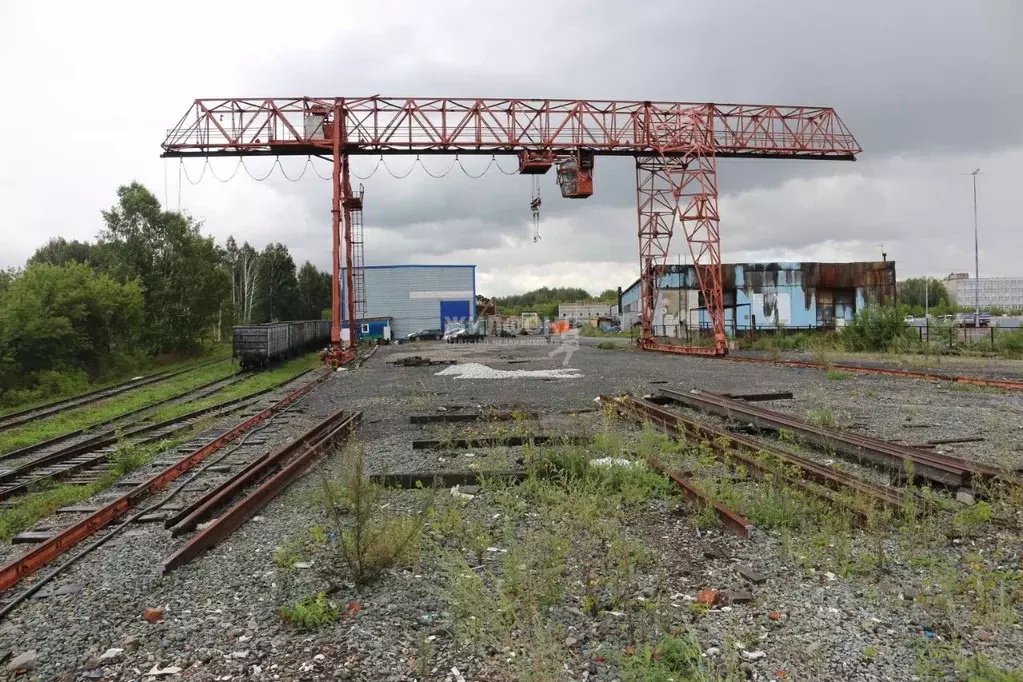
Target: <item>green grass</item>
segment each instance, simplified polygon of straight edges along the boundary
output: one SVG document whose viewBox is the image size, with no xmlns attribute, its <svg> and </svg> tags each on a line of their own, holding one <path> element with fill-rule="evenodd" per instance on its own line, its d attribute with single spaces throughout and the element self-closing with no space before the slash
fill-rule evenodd
<svg viewBox="0 0 1023 682">
<path fill-rule="evenodd" d="M 585 337 L 590 337 L 607 338 L 611 337 L 626 338 L 632 338 L 632 336 L 628 330 L 613 332 L 608 332 L 593 326 L 585 325 L 579 328 L 579 335 Z"/>
<path fill-rule="evenodd" d="M 80 387 L 76 390 L 52 393 L 38 399 L 25 401 L 0 408 L 0 416 L 76 396 L 82 393 L 98 390 L 126 382 L 136 376 L 146 376 L 158 373 L 173 372 L 211 359 L 231 359 L 231 344 L 221 344 L 202 356 L 190 358 L 184 360 L 170 361 L 166 358 L 151 358 L 128 369 Z"/>
<path fill-rule="evenodd" d="M 825 376 L 827 380 L 836 381 L 845 381 L 852 378 L 852 374 L 841 370 L 830 369 L 826 371 Z"/>
<path fill-rule="evenodd" d="M 198 401 L 193 401 L 186 404 L 171 405 L 155 409 L 151 416 L 152 421 L 161 421 L 240 397 L 250 393 L 271 387 L 301 372 L 321 365 L 318 351 L 291 360 L 269 370 L 253 374 L 241 381 L 211 396 Z"/>
<path fill-rule="evenodd" d="M 604 341 L 597 344 L 597 348 L 601 350 L 615 350 L 619 345 L 615 343 L 610 341 Z"/>
<path fill-rule="evenodd" d="M 119 479 L 145 466 L 153 457 L 186 441 L 208 425 L 200 421 L 187 431 L 171 439 L 143 446 L 136 446 L 123 443 L 109 456 L 110 468 L 95 482 L 85 485 L 63 484 L 59 483 L 47 485 L 28 493 L 11 499 L 13 506 L 0 512 L 0 542 L 7 542 L 16 535 L 52 514 L 61 507 L 80 503 L 107 489 Z"/>
<path fill-rule="evenodd" d="M 166 381 L 127 392 L 99 402 L 60 412 L 45 419 L 30 423 L 22 427 L 0 432 L 0 453 L 7 452 L 82 428 L 88 428 L 105 421 L 189 390 L 205 383 L 232 375 L 236 370 L 233 365 L 225 360 L 190 371 Z M 191 361 L 195 364 L 201 361 Z"/>
</svg>

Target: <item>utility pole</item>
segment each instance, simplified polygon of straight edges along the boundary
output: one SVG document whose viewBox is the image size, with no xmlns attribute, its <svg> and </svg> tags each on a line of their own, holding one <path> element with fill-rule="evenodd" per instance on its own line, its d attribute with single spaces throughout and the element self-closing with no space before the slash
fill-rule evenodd
<svg viewBox="0 0 1023 682">
<path fill-rule="evenodd" d="M 929 318 L 929 277 L 925 277 L 925 325 L 929 324 L 927 321 Z"/>
<path fill-rule="evenodd" d="M 973 209 L 974 215 L 975 249 L 975 307 L 974 328 L 978 328 L 980 312 L 979 305 L 979 289 L 980 285 L 979 278 L 979 243 L 977 213 L 977 189 L 976 178 L 980 171 L 979 167 L 969 174 L 973 176 Z"/>
</svg>

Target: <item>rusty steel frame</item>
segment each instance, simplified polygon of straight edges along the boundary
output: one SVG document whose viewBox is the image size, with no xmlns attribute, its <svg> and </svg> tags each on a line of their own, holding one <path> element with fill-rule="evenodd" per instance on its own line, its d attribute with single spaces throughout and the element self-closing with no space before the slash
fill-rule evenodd
<svg viewBox="0 0 1023 682">
<path fill-rule="evenodd" d="M 361 154 L 533 154 L 545 157 L 570 156 L 584 150 L 600 155 L 637 157 L 637 179 L 642 325 L 641 349 L 664 350 L 653 339 L 652 319 L 658 267 L 664 265 L 675 220 L 679 221 L 687 240 L 714 334 L 715 348 L 681 347 L 673 352 L 726 355 L 716 174 L 716 158 L 749 158 L 853 160 L 862 149 L 833 109 L 823 107 L 636 101 L 543 99 L 400 98 L 375 96 L 350 98 L 224 98 L 196 100 L 163 142 L 163 157 L 196 157 L 333 155 L 333 253 L 332 344 L 340 345 L 340 242 L 344 238 L 351 323 L 349 349 L 356 345 L 350 212 L 341 210 L 351 194 L 347 158 Z"/>
<path fill-rule="evenodd" d="M 867 511 L 835 496 L 829 491 L 809 485 L 806 481 L 792 476 L 760 460 L 757 456 L 765 454 L 786 465 L 797 468 L 804 477 L 833 490 L 847 489 L 872 498 L 884 507 L 899 509 L 906 505 L 906 491 L 878 484 L 851 474 L 829 467 L 776 446 L 772 446 L 683 415 L 651 402 L 629 396 L 616 402 L 637 421 L 648 421 L 658 428 L 675 437 L 686 435 L 697 438 L 708 445 L 730 467 L 737 461 L 756 477 L 764 479 L 784 480 L 791 486 L 829 503 L 843 505 L 865 522 L 870 519 Z"/>
<path fill-rule="evenodd" d="M 161 575 L 188 563 L 204 551 L 216 545 L 229 536 L 308 469 L 314 459 L 339 440 L 347 437 L 362 420 L 362 412 L 356 412 L 347 417 L 315 442 L 306 446 L 304 450 L 276 473 L 262 483 L 253 491 L 239 500 L 202 531 L 193 537 L 163 562 L 161 569 Z M 231 494 L 236 493 L 239 488 L 232 488 Z"/>
<path fill-rule="evenodd" d="M 825 364 L 803 361 L 737 356 L 731 355 L 727 359 L 731 361 L 756 363 L 825 370 L 835 369 L 853 372 L 926 380 L 943 381 L 981 386 L 986 386 L 1011 390 L 1023 390 L 1023 381 L 992 379 L 963 375 L 952 375 L 929 372 L 922 372 L 884 368 L 868 367 L 857 365 L 829 363 Z"/>
<path fill-rule="evenodd" d="M 955 488 L 969 485 L 974 477 L 993 479 L 1004 478 L 1003 473 L 997 468 L 951 456 L 926 451 L 859 434 L 811 424 L 795 417 L 702 391 L 686 393 L 663 389 L 658 394 L 689 407 L 728 418 L 737 416 L 761 428 L 789 431 L 815 445 L 845 456 L 883 466 L 904 474 L 908 470 L 907 463 L 911 463 L 915 477 Z"/>
<path fill-rule="evenodd" d="M 331 372 L 324 371 L 321 376 L 289 394 L 265 410 L 245 420 L 210 443 L 196 450 L 79 522 L 0 569 L 0 591 L 8 589 L 25 577 L 35 572 L 72 547 L 100 530 L 127 512 L 146 496 L 170 483 L 210 455 L 254 427 L 292 404 L 329 378 Z"/>
</svg>

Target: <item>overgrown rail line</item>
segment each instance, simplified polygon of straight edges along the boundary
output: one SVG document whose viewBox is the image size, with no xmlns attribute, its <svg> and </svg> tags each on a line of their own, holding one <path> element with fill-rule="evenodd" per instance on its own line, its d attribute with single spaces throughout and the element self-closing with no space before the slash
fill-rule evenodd
<svg viewBox="0 0 1023 682">
<path fill-rule="evenodd" d="M 863 522 L 869 520 L 870 508 L 860 503 L 865 499 L 876 505 L 891 508 L 905 508 L 909 495 L 906 491 L 882 485 L 819 463 L 783 448 L 727 431 L 649 401 L 630 396 L 616 397 L 602 396 L 602 401 L 613 405 L 619 413 L 641 423 L 649 422 L 660 430 L 674 437 L 689 436 L 707 444 L 714 455 L 728 466 L 742 466 L 754 477 L 782 481 L 794 488 L 826 502 L 847 508 Z M 836 496 L 835 491 L 854 493 L 855 497 Z"/>
<path fill-rule="evenodd" d="M 977 386 L 984 386 L 1009 390 L 1023 390 L 1023 381 L 964 375 L 947 374 L 936 372 L 925 372 L 839 363 L 820 363 L 798 360 L 790 360 L 732 355 L 719 358 L 735 362 L 743 362 L 824 370 L 834 370 L 933 381 L 942 381 Z"/>
<path fill-rule="evenodd" d="M 83 443 L 71 445 L 49 454 L 44 455 L 13 469 L 0 473 L 0 501 L 25 493 L 33 486 L 46 481 L 60 479 L 102 466 L 108 462 L 110 457 L 120 445 L 139 446 L 153 444 L 190 428 L 204 418 L 222 417 L 246 407 L 253 400 L 275 389 L 270 387 L 156 423 L 139 426 L 119 434 L 109 433 Z M 87 483 L 91 481 L 82 480 L 77 482 Z"/>
<path fill-rule="evenodd" d="M 977 462 L 895 443 L 839 429 L 814 425 L 795 417 L 704 391 L 685 393 L 662 388 L 657 393 L 667 399 L 697 410 L 714 414 L 721 417 L 746 421 L 761 429 L 776 431 L 787 431 L 814 445 L 846 457 L 880 466 L 899 476 L 909 476 L 952 488 L 969 487 L 976 478 L 989 480 L 1004 478 L 1006 474 L 999 469 Z"/>
<path fill-rule="evenodd" d="M 4 431 L 37 421 L 61 411 L 75 408 L 93 403 L 142 387 L 162 382 L 182 374 L 217 363 L 231 361 L 227 359 L 214 359 L 172 372 L 164 372 L 133 380 L 41 405 L 0 416 L 0 431 Z"/>
<path fill-rule="evenodd" d="M 261 411 L 245 419 L 226 432 L 216 436 L 125 493 L 79 520 L 0 569 L 0 591 L 8 590 L 75 546 L 83 540 L 95 534 L 139 505 L 150 496 L 263 422 L 284 411 L 328 379 L 332 373 L 323 369 L 318 376 Z M 52 574 L 8 601 L 0 615 L 5 615 L 26 597 L 51 578 Z M 104 542 L 112 535 L 128 524 L 122 524 L 57 569 L 58 572 Z M 159 503 L 134 515 L 130 520 L 134 521 L 158 507 Z M 297 377 L 288 380 L 293 382 Z"/>
<path fill-rule="evenodd" d="M 310 467 L 313 461 L 335 445 L 347 438 L 362 419 L 362 412 L 351 413 L 341 410 L 329 416 L 273 453 L 255 460 L 236 474 L 188 506 L 164 524 L 176 536 L 194 530 L 200 523 L 227 507 L 218 517 L 165 560 L 160 570 L 164 573 L 186 564 L 203 552 L 224 540 Z"/>
<path fill-rule="evenodd" d="M 186 399 L 189 402 L 201 399 L 241 381 L 246 378 L 242 374 L 226 377 L 221 377 L 136 409 L 85 427 L 77 429 L 1 454 L 0 461 L 19 459 L 32 453 L 52 447 L 66 441 L 92 432 L 91 441 L 97 441 L 113 431 L 113 427 L 123 425 L 126 421 L 169 403 Z"/>
</svg>

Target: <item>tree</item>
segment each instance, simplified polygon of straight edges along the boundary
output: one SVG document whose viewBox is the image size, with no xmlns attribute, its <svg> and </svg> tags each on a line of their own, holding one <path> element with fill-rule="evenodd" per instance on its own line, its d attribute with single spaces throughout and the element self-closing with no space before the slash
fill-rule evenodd
<svg viewBox="0 0 1023 682">
<path fill-rule="evenodd" d="M 254 319 L 263 322 L 295 319 L 298 305 L 298 289 L 295 264 L 286 246 L 279 243 L 273 243 L 266 246 L 258 258 L 254 296 L 255 312 Z"/>
<path fill-rule="evenodd" d="M 598 300 L 604 302 L 617 305 L 618 299 L 618 293 L 617 289 L 606 289 L 598 296 Z"/>
<path fill-rule="evenodd" d="M 119 355 L 132 352 L 143 312 L 143 294 L 138 281 L 120 283 L 84 264 L 69 262 L 62 266 L 43 264 L 30 265 L 9 287 L 0 300 L 0 393 L 16 388 L 31 388 L 46 373 L 65 373 L 84 372 L 95 378 Z"/>
<path fill-rule="evenodd" d="M 297 280 L 298 303 L 296 313 L 300 319 L 320 319 L 324 309 L 330 307 L 332 300 L 332 294 L 331 290 L 332 278 L 330 274 L 319 270 L 307 260 L 298 271 Z"/>
<path fill-rule="evenodd" d="M 913 309 L 925 307 L 925 291 L 928 301 L 927 305 L 932 308 L 936 307 L 940 304 L 948 305 L 951 301 L 947 289 L 939 279 L 919 277 L 921 278 L 910 278 L 898 283 L 897 292 L 899 304 L 908 306 Z"/>
<path fill-rule="evenodd" d="M 86 263 L 91 262 L 93 254 L 93 245 L 87 242 L 81 242 L 76 240 L 68 241 L 62 237 L 57 237 L 49 240 L 31 256 L 26 264 L 30 265 L 40 263 L 61 266 L 69 262 Z"/>
<path fill-rule="evenodd" d="M 230 271 L 222 267 L 222 257 L 211 238 L 202 237 L 199 225 L 190 216 L 177 212 L 163 211 L 156 197 L 142 185 L 134 183 L 118 188 L 118 203 L 103 214 L 107 228 L 100 233 L 100 244 L 106 247 L 110 256 L 110 272 L 123 283 L 138 278 L 144 290 L 145 325 L 142 341 L 150 352 L 191 351 L 199 347 L 212 331 L 220 318 L 221 302 L 230 295 Z"/>
</svg>

